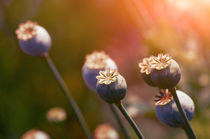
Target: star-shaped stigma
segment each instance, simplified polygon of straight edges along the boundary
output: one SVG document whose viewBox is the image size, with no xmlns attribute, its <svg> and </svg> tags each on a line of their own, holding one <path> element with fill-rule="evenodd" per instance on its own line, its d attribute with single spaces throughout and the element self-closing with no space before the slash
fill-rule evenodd
<svg viewBox="0 0 210 139">
<path fill-rule="evenodd" d="M 102 52 L 96 51 L 95 51 L 92 53 L 87 55 L 86 58 L 85 64 L 91 69 L 102 69 L 106 66 L 107 62 L 105 61 L 110 57 L 106 54 L 104 53 L 106 52 L 100 51 Z"/>
<path fill-rule="evenodd" d="M 167 68 L 171 63 L 171 61 L 172 57 L 168 54 L 164 54 L 160 53 L 159 55 L 158 53 L 158 56 L 153 58 L 153 61 L 151 63 L 151 68 L 158 70 L 161 70 Z"/>
<path fill-rule="evenodd" d="M 168 89 L 163 90 L 165 89 L 161 89 L 160 91 L 159 89 L 159 93 L 155 96 L 154 102 L 155 100 L 155 105 L 165 105 L 169 103 L 173 100 L 173 96 L 171 94 Z"/>
<path fill-rule="evenodd" d="M 28 21 L 25 23 L 20 24 L 18 29 L 17 29 L 15 33 L 16 33 L 18 39 L 20 40 L 24 40 L 24 41 L 28 40 L 32 38 L 36 35 L 36 27 L 38 24 L 36 22 Z"/>
<path fill-rule="evenodd" d="M 104 71 L 100 71 L 99 74 L 101 74 L 96 77 L 98 79 L 98 83 L 101 84 L 109 85 L 110 84 L 116 81 L 117 79 L 117 77 L 119 74 L 116 69 L 112 70 L 108 68 L 109 69 L 107 69 Z"/>
<path fill-rule="evenodd" d="M 139 64 L 141 74 L 142 73 L 147 73 L 145 74 L 149 75 L 151 71 L 151 64 L 153 60 L 154 56 L 152 56 L 148 58 L 144 58 L 142 62 L 140 63 Z"/>
</svg>

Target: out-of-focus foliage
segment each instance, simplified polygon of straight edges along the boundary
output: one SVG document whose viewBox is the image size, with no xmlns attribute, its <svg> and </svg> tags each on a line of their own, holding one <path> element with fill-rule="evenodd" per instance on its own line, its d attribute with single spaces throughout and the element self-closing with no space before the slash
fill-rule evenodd
<svg viewBox="0 0 210 139">
<path fill-rule="evenodd" d="M 105 50 L 116 62 L 119 68 L 119 72 L 126 78 L 128 85 L 128 92 L 124 102 L 137 123 L 140 127 L 146 138 L 155 139 L 159 138 L 163 139 L 170 138 L 185 138 L 184 130 L 178 129 L 173 129 L 161 124 L 155 116 L 153 98 L 157 90 L 150 87 L 145 84 L 140 76 L 138 65 L 142 58 L 153 54 L 155 55 L 160 52 L 169 53 L 180 65 L 182 73 L 182 79 L 177 88 L 188 93 L 194 99 L 196 106 L 195 118 L 192 121 L 192 126 L 199 138 L 209 138 L 210 120 L 210 87 L 209 89 L 210 81 L 210 60 L 209 56 L 210 52 L 210 31 L 209 24 L 210 4 L 209 0 L 134 0 L 23 0 L 0 0 L 0 112 L 0 138 L 9 139 L 13 139 L 20 138 L 24 133 L 30 129 L 35 128 L 42 130 L 49 134 L 53 139 L 62 138 L 85 138 L 76 118 L 71 108 L 69 107 L 67 102 L 48 67 L 42 58 L 32 57 L 25 55 L 20 49 L 14 32 L 19 23 L 29 20 L 35 21 L 47 29 L 50 34 L 53 42 L 52 48 L 50 54 L 71 91 L 87 121 L 92 133 L 97 126 L 102 123 L 109 123 L 120 132 L 120 130 L 109 109 L 100 99 L 96 93 L 89 91 L 85 85 L 81 75 L 81 69 L 86 54 L 90 53 L 94 50 Z M 52 107 L 63 107 L 67 112 L 67 120 L 60 124 L 54 124 L 47 121 L 46 116 L 46 112 Z M 135 135 L 127 123 L 130 132 Z M 151 134 L 151 128 L 153 128 L 153 134 Z"/>
</svg>

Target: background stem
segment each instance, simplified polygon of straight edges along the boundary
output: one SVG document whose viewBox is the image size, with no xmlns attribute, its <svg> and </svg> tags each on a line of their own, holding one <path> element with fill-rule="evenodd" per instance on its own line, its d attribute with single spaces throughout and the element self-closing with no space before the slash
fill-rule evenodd
<svg viewBox="0 0 210 139">
<path fill-rule="evenodd" d="M 189 139 L 196 139 L 195 133 L 194 133 L 193 129 L 192 129 L 190 124 L 184 111 L 181 105 L 177 95 L 176 93 L 176 89 L 174 88 L 168 90 L 171 92 L 171 93 L 173 97 L 179 111 L 184 122 L 184 126 L 183 128 L 188 136 Z"/>
<path fill-rule="evenodd" d="M 136 124 L 130 116 L 124 107 L 121 102 L 117 103 L 116 104 L 116 105 L 120 110 L 124 116 L 130 124 L 139 138 L 140 139 L 144 139 L 144 138 L 141 132 L 138 128 Z"/>
<path fill-rule="evenodd" d="M 109 104 L 110 108 L 112 111 L 121 129 L 125 137 L 125 139 L 131 139 L 131 138 L 122 120 L 119 114 L 113 104 Z"/>
<path fill-rule="evenodd" d="M 44 56 L 44 57 L 50 69 L 54 75 L 58 83 L 63 91 L 63 92 L 67 99 L 69 103 L 72 107 L 76 115 L 76 117 L 77 117 L 82 128 L 86 135 L 87 135 L 88 139 L 93 139 L 88 128 L 84 118 L 78 106 L 72 97 L 69 90 L 68 89 L 64 81 L 58 71 L 53 62 L 49 56 L 50 55 L 48 55 Z"/>
</svg>

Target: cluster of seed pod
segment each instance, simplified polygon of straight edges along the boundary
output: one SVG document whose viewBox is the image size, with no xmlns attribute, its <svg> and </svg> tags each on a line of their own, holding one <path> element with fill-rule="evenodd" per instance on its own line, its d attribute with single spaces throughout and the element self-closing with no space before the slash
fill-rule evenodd
<svg viewBox="0 0 210 139">
<path fill-rule="evenodd" d="M 183 120 L 178 110 L 174 101 L 173 97 L 170 92 L 170 89 L 175 88 L 179 81 L 180 81 L 181 75 L 180 67 L 176 61 L 172 59 L 170 55 L 166 54 L 158 54 L 158 57 L 152 56 L 144 59 L 139 65 L 141 74 L 144 80 L 148 85 L 159 88 L 159 93 L 161 94 L 156 95 L 156 113 L 159 120 L 164 123 L 170 126 L 175 127 L 183 127 Z M 91 54 L 86 56 L 86 60 L 82 68 L 82 74 L 85 82 L 88 87 L 92 90 L 97 92 L 102 99 L 108 103 L 113 104 L 119 105 L 121 101 L 126 95 L 127 87 L 126 81 L 122 75 L 121 76 L 117 70 L 117 67 L 114 61 L 107 55 L 103 52 L 98 52 L 96 51 Z M 51 47 L 51 40 L 50 36 L 47 31 L 36 23 L 29 21 L 25 23 L 20 25 L 16 32 L 19 43 L 22 50 L 27 54 L 33 56 L 46 56 L 48 52 Z M 188 120 L 191 120 L 194 114 L 194 104 L 191 98 L 185 93 L 177 90 L 176 92 L 182 106 L 187 116 Z M 55 115 L 49 112 L 47 118 L 53 121 L 55 121 L 66 118 L 66 115 Z M 34 130 L 32 133 L 35 134 Z M 134 123 L 133 126 L 136 126 Z"/>
<path fill-rule="evenodd" d="M 172 127 L 182 127 L 184 126 L 184 122 L 180 114 L 172 95 L 170 91 L 170 89 L 175 88 L 178 83 L 179 82 L 181 77 L 181 73 L 180 68 L 177 62 L 174 60 L 172 58 L 169 54 L 158 54 L 158 57 L 152 56 L 148 58 L 144 58 L 142 62 L 140 64 L 139 62 L 140 72 L 142 76 L 142 77 L 147 84 L 153 87 L 158 87 L 159 91 L 157 95 L 155 96 L 156 114 L 159 120 L 163 123 Z M 193 118 L 194 114 L 194 103 L 190 97 L 185 93 L 182 91 L 176 90 L 176 93 L 183 109 L 189 121 Z"/>
<path fill-rule="evenodd" d="M 17 37 L 19 41 L 20 47 L 25 54 L 32 56 L 38 56 L 43 57 L 48 56 L 48 51 L 50 50 L 52 42 L 51 43 L 51 38 L 49 34 L 43 27 L 39 25 L 35 22 L 29 21 L 24 22 L 26 23 L 21 23 L 15 33 L 16 33 Z M 117 69 L 117 67 L 114 61 L 107 55 L 103 52 L 94 51 L 91 55 L 87 55 L 85 63 L 82 69 L 83 76 L 86 84 L 92 91 L 96 91 L 96 87 L 97 81 L 96 76 L 98 75 L 99 71 L 109 68 L 110 69 Z M 50 122 L 56 122 L 56 123 L 64 121 L 66 118 L 66 111 L 61 108 L 56 107 L 51 109 L 47 112 L 46 117 Z M 97 128 L 96 137 L 97 138 L 101 137 L 99 136 L 105 136 L 103 137 L 110 136 L 118 136 L 117 132 L 111 128 L 112 127 L 105 125 L 107 126 L 100 126 L 104 128 Z M 50 138 L 49 136 L 44 134 L 44 132 L 37 130 L 29 130 L 31 131 L 25 133 L 22 138 L 25 139 L 39 139 L 41 138 L 46 139 Z"/>
<path fill-rule="evenodd" d="M 176 86 L 180 80 L 181 76 L 181 73 L 180 68 L 178 64 L 175 60 L 173 60 L 169 54 L 158 54 L 158 57 L 152 56 L 148 58 L 144 58 L 142 62 L 139 65 L 140 69 L 141 69 L 140 71 L 145 82 L 152 86 L 156 86 L 162 89 L 172 88 Z"/>
<path fill-rule="evenodd" d="M 96 92 L 96 87 L 97 81 L 96 76 L 98 76 L 100 71 L 102 71 L 106 69 L 117 69 L 117 65 L 116 64 L 105 52 L 101 51 L 95 51 L 90 54 L 87 55 L 86 58 L 85 62 L 82 68 L 82 72 L 83 78 L 88 88 L 95 92 Z"/>
<path fill-rule="evenodd" d="M 86 56 L 86 59 L 82 69 L 82 74 L 85 82 L 88 87 L 92 90 L 98 92 L 99 96 L 105 101 L 111 104 L 118 102 L 124 98 L 125 96 L 127 87 L 125 79 L 118 73 L 116 64 L 115 63 L 105 52 L 94 51 L 93 53 Z"/>
<path fill-rule="evenodd" d="M 122 113 L 129 122 L 136 133 L 139 137 L 141 139 L 143 138 L 143 136 L 135 123 L 124 108 L 122 102 L 121 104 L 122 99 L 126 96 L 127 88 L 127 84 L 125 78 L 121 75 L 119 73 L 116 65 L 114 61 L 107 55 L 103 52 L 98 52 L 96 51 L 91 54 L 86 56 L 86 59 L 82 69 L 82 73 L 84 80 L 86 84 L 91 90 L 96 91 L 101 98 L 103 100 L 111 105 L 114 104 L 119 108 Z M 124 134 L 129 138 L 130 138 L 128 134 L 126 133 Z M 126 130 L 122 131 L 126 132 Z M 123 127 L 122 125 L 121 128 Z"/>
</svg>

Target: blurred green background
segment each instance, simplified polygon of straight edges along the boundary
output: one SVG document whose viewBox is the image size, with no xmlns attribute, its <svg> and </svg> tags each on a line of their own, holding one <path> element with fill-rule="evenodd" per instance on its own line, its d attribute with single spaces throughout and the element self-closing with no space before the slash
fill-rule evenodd
<svg viewBox="0 0 210 139">
<path fill-rule="evenodd" d="M 161 124 L 157 119 L 155 115 L 153 97 L 159 90 L 147 86 L 143 81 L 139 72 L 138 64 L 145 56 L 154 55 L 160 52 L 168 53 L 176 59 L 180 65 L 182 72 L 182 79 L 178 87 L 192 97 L 195 103 L 196 107 L 195 117 L 191 122 L 193 128 L 199 139 L 206 139 L 210 138 L 210 73 L 210 45 L 210 30 L 209 26 L 210 4 L 209 0 L 179 0 L 175 1 L 171 0 L 153 0 L 149 1 L 143 0 L 139 1 L 133 0 L 85 0 L 81 1 L 77 0 L 0 0 L 0 112 L 0 139 L 18 139 L 27 131 L 33 128 L 37 128 L 44 131 L 50 135 L 52 139 L 73 138 L 71 139 L 86 138 L 82 131 L 72 110 L 69 106 L 47 65 L 42 58 L 26 56 L 20 49 L 14 32 L 20 23 L 30 20 L 38 22 L 40 25 L 46 28 L 51 36 L 53 43 L 50 54 L 71 91 L 83 114 L 92 133 L 97 126 L 103 123 L 107 123 L 112 126 L 122 135 L 118 126 L 109 109 L 96 93 L 89 91 L 85 85 L 81 75 L 81 68 L 84 62 L 85 56 L 95 50 L 102 50 L 106 52 L 114 59 L 119 67 L 119 72 L 126 78 L 128 86 L 128 94 L 123 102 L 128 110 L 132 115 L 146 137 L 150 139 L 187 138 L 182 129 L 174 129 Z M 60 124 L 54 124 L 47 121 L 46 117 L 46 113 L 50 108 L 60 106 L 67 111 L 68 117 L 66 121 Z M 129 125 L 125 122 L 134 139 L 136 137 Z"/>
</svg>

